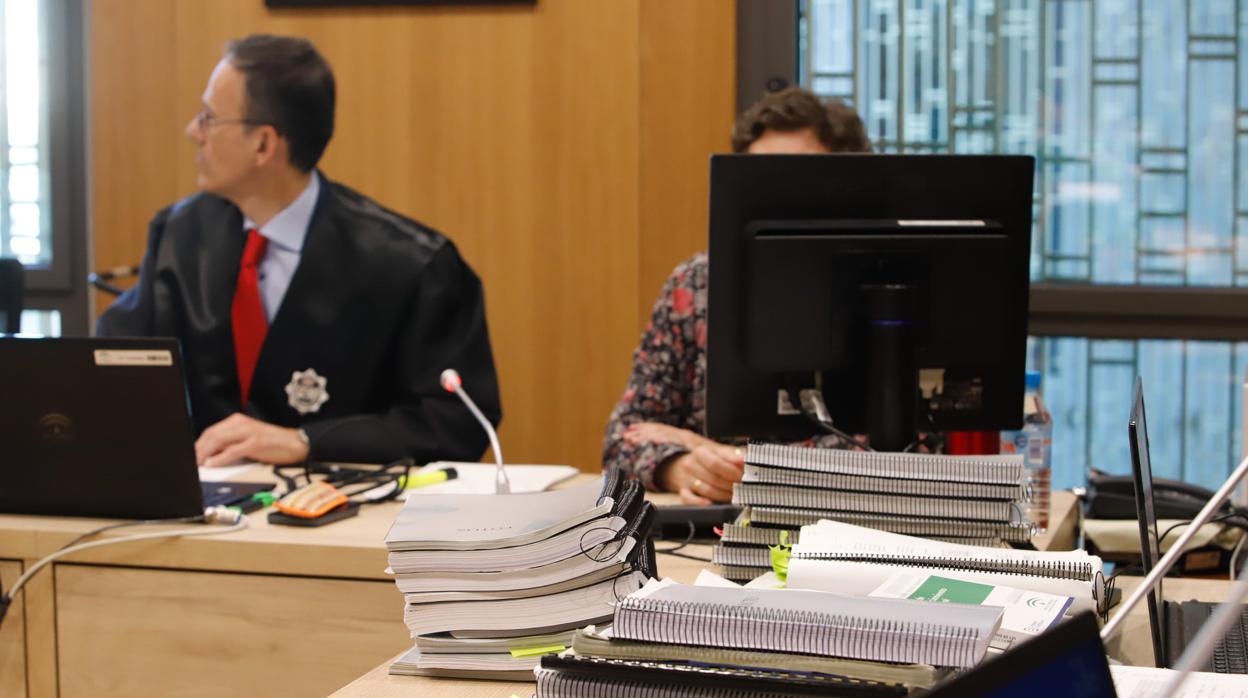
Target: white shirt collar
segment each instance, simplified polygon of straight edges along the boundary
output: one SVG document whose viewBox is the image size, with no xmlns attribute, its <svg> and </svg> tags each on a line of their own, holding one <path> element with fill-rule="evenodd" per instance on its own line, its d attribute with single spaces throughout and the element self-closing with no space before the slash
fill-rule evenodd
<svg viewBox="0 0 1248 698">
<path fill-rule="evenodd" d="M 319 194 L 320 185 L 318 172 L 313 171 L 308 184 L 300 195 L 285 208 L 277 214 L 264 226 L 258 231 L 271 243 L 297 253 L 301 252 Z M 244 218 L 244 230 L 255 227 L 255 223 L 249 219 Z"/>
</svg>

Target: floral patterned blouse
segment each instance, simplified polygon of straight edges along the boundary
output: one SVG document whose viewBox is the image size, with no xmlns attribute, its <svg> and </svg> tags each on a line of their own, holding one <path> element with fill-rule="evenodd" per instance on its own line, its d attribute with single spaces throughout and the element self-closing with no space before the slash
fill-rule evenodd
<svg viewBox="0 0 1248 698">
<path fill-rule="evenodd" d="M 658 465 L 687 451 L 681 444 L 658 441 L 637 443 L 623 437 L 629 425 L 641 422 L 656 422 L 705 434 L 706 390 L 707 297 L 709 262 L 707 252 L 700 252 L 676 267 L 665 283 L 633 358 L 633 369 L 624 393 L 613 410 L 607 426 L 603 451 L 604 468 L 618 466 L 640 479 L 647 489 L 659 489 L 653 475 Z M 830 435 L 821 435 L 805 441 L 804 445 L 827 447 L 844 447 L 840 440 Z"/>
</svg>

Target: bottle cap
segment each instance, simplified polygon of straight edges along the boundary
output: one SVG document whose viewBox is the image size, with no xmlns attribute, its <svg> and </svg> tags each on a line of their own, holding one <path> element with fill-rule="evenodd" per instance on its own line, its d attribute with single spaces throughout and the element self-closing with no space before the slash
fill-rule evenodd
<svg viewBox="0 0 1248 698">
<path fill-rule="evenodd" d="M 1039 389 L 1041 382 L 1041 372 L 1030 370 L 1025 372 L 1025 385 L 1026 389 L 1033 390 Z"/>
</svg>

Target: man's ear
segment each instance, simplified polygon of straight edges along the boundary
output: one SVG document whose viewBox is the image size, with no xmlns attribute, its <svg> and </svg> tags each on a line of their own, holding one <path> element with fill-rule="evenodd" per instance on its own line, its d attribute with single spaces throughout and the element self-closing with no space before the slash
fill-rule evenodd
<svg viewBox="0 0 1248 698">
<path fill-rule="evenodd" d="M 278 133 L 275 128 L 269 125 L 264 125 L 259 127 L 260 133 L 260 137 L 257 142 L 256 151 L 257 164 L 263 165 L 279 154 L 281 137 Z"/>
</svg>

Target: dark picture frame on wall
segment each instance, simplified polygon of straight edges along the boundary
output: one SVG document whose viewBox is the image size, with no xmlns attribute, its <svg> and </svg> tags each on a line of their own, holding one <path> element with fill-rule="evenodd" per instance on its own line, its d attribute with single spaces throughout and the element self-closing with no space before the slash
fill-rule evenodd
<svg viewBox="0 0 1248 698">
<path fill-rule="evenodd" d="M 264 0 L 265 6 L 272 8 L 301 7 L 351 7 L 404 6 L 465 5 L 531 5 L 536 4 L 537 0 Z"/>
</svg>

